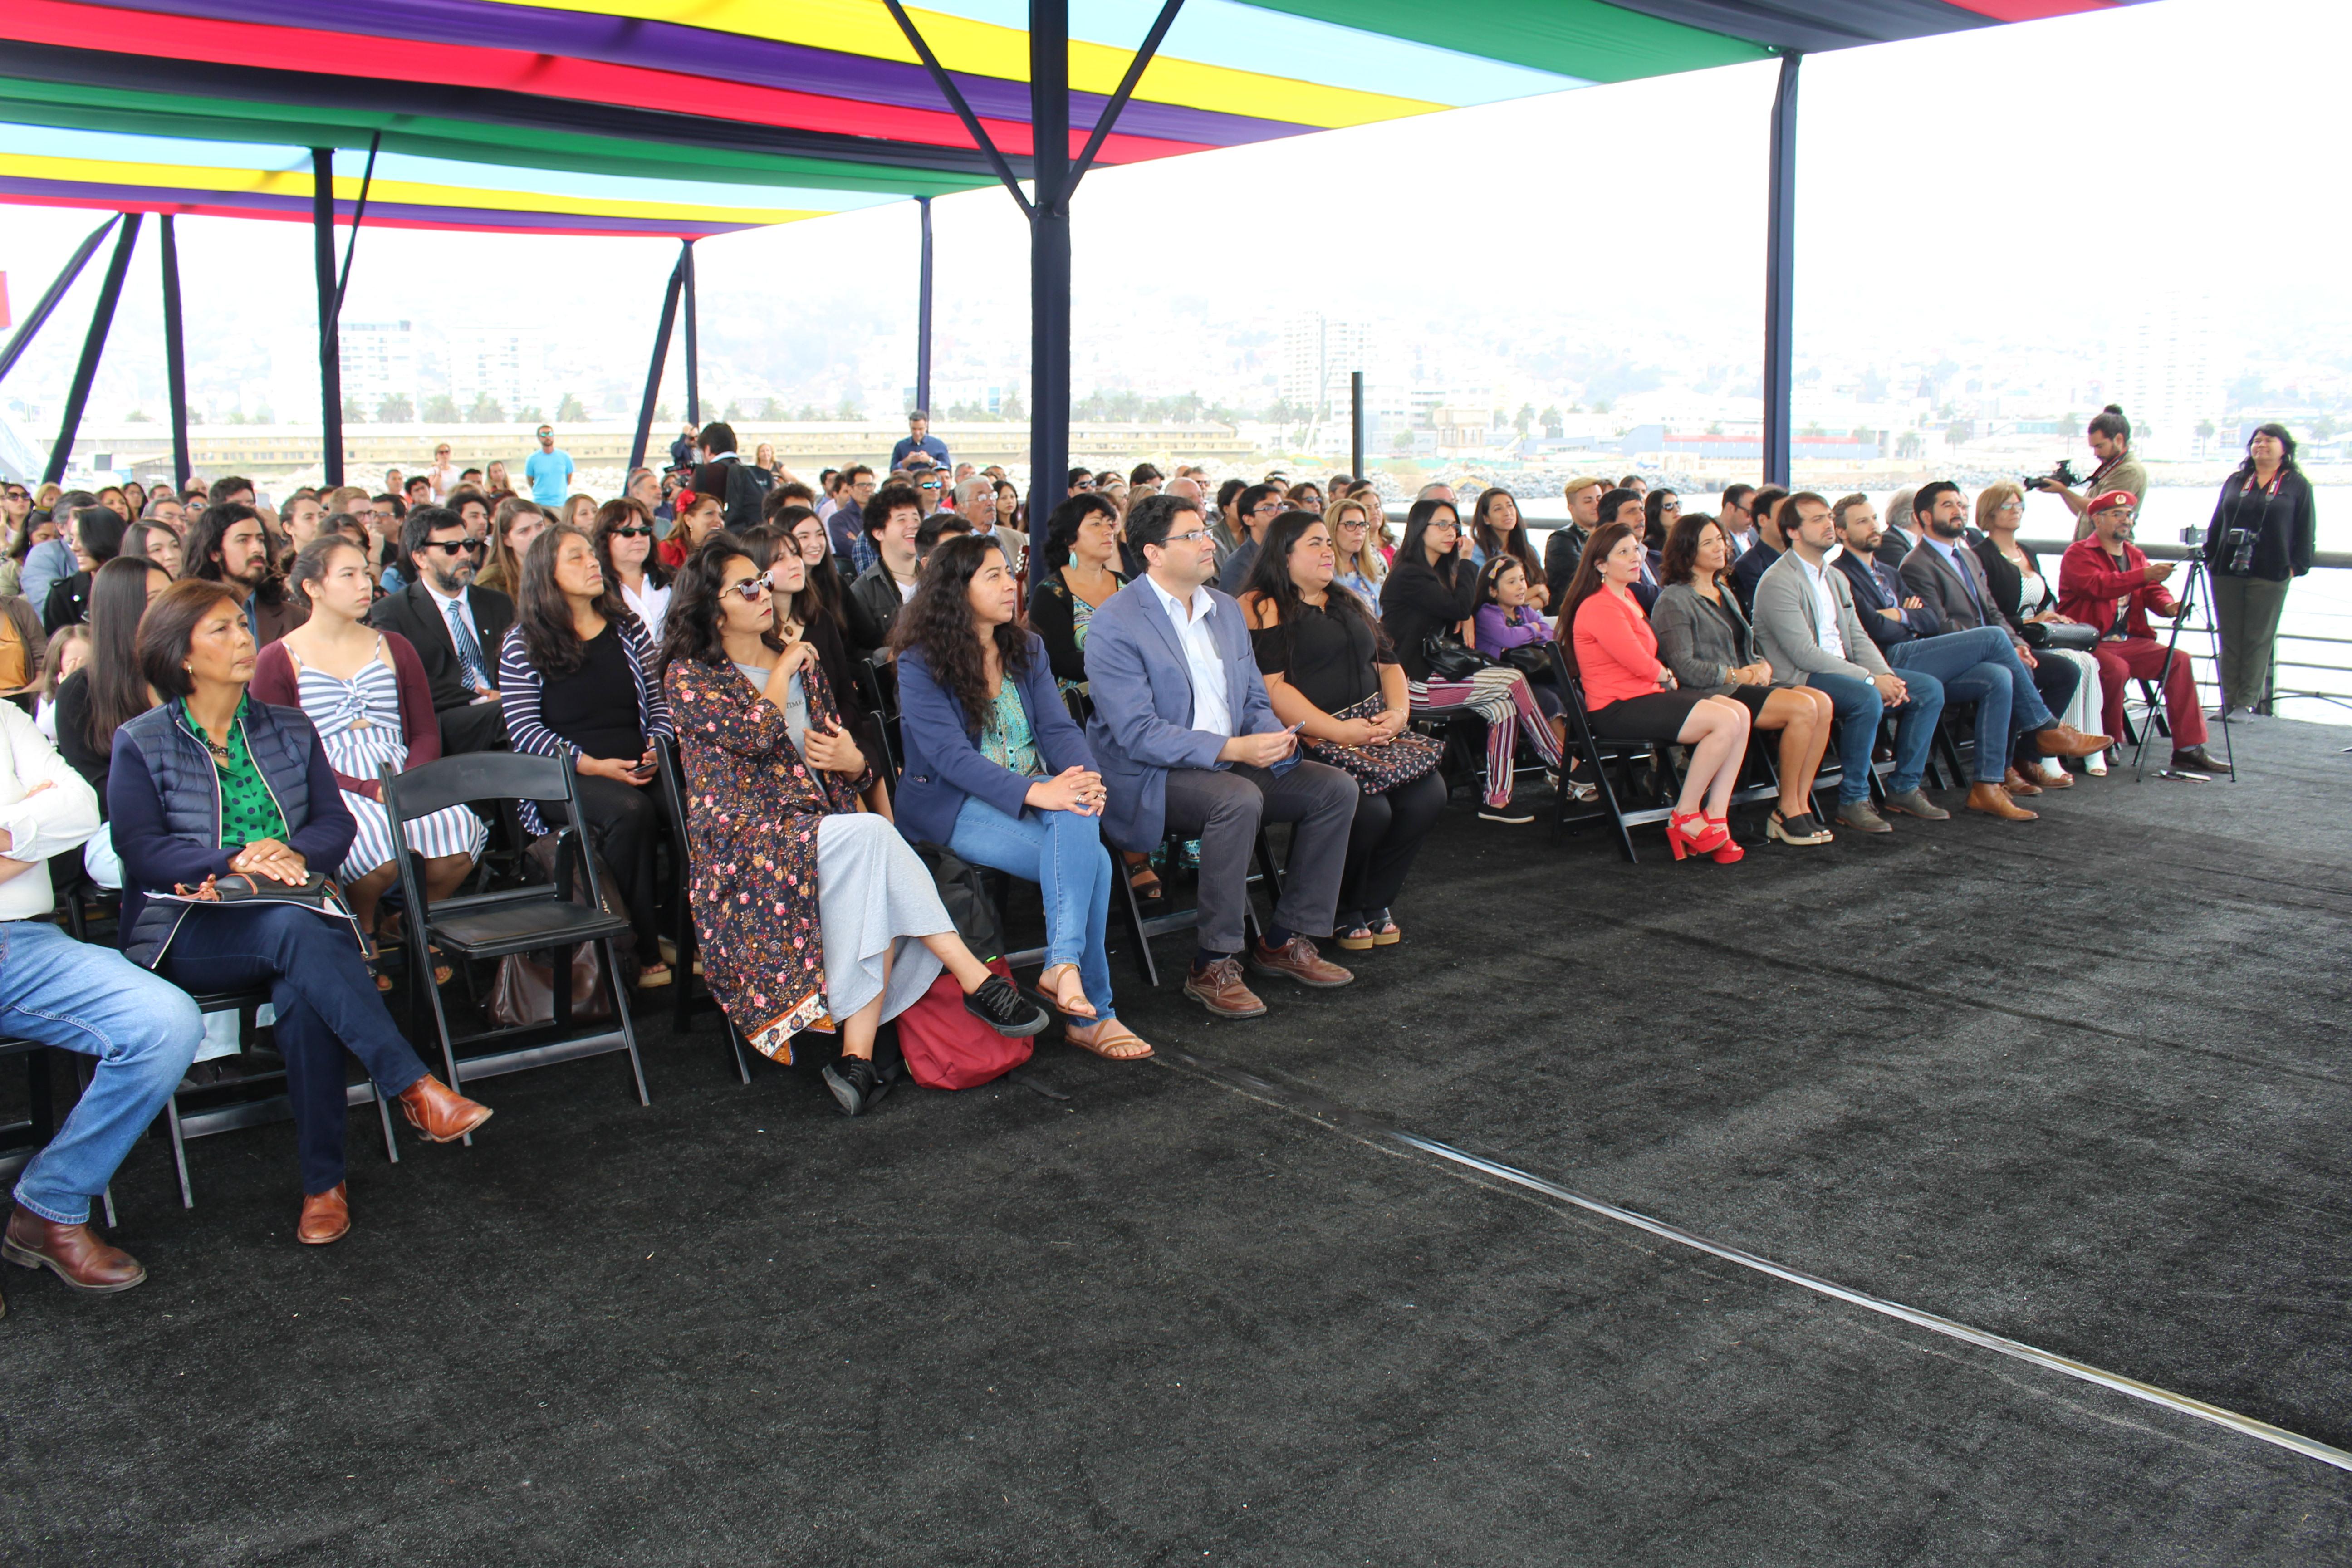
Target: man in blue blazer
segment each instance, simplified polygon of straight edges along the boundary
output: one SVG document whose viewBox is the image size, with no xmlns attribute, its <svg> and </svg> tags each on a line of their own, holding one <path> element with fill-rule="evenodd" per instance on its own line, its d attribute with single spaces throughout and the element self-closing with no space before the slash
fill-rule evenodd
<svg viewBox="0 0 2352 1568">
<path fill-rule="evenodd" d="M 1295 735 L 1273 713 L 1238 604 L 1208 585 L 1216 574 L 1215 542 L 1195 500 L 1160 493 L 1138 503 L 1127 521 L 1127 540 L 1146 563 L 1146 573 L 1094 610 L 1085 652 L 1094 714 L 1087 736 L 1106 786 L 1105 831 L 1123 850 L 1150 851 L 1171 831 L 1201 838 L 1197 950 L 1183 991 L 1216 1016 L 1250 1018 L 1266 1010 L 1241 978 L 1246 879 L 1259 826 L 1265 820 L 1295 823 L 1293 846 L 1272 923 L 1248 952 L 1250 969 L 1320 988 L 1345 985 L 1353 974 L 1322 958 L 1308 937 L 1329 935 L 1360 787 L 1344 771 L 1297 757 Z"/>
</svg>

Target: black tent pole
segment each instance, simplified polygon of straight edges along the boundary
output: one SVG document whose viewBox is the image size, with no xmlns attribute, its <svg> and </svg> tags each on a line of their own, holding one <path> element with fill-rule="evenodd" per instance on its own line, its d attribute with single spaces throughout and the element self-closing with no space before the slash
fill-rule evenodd
<svg viewBox="0 0 2352 1568">
<path fill-rule="evenodd" d="M 0 378 L 5 378 L 18 362 L 79 276 L 109 230 L 122 219 L 121 215 L 110 216 L 81 242 L 55 279 L 14 331 L 5 348 L 0 348 Z"/>
<path fill-rule="evenodd" d="M 699 427 L 702 421 L 699 409 L 698 319 L 693 242 L 689 239 L 683 243 L 678 268 L 682 276 L 682 300 L 684 314 L 684 341 L 687 391 L 687 419 Z"/>
<path fill-rule="evenodd" d="M 182 297 L 173 216 L 167 214 L 161 217 L 160 238 L 165 363 L 173 449 L 173 487 L 175 493 L 184 488 L 193 471 L 186 395 Z"/>
<path fill-rule="evenodd" d="M 315 147 L 312 151 L 314 268 L 317 300 L 319 359 L 321 382 L 323 486 L 332 489 L 344 483 L 341 399 L 337 310 L 338 273 L 332 231 L 334 216 L 333 149 Z"/>
<path fill-rule="evenodd" d="M 1783 54 L 1771 116 L 1769 178 L 1763 426 L 1762 437 L 1763 479 L 1767 485 L 1787 487 L 1791 476 L 1793 281 L 1795 254 L 1794 185 L 1796 176 L 1798 88 L 1801 54 L 1791 51 Z"/>
<path fill-rule="evenodd" d="M 1068 0 L 1029 0 L 1034 190 L 1032 229 L 1033 389 L 1029 526 L 1032 561 L 1046 560 L 1048 516 L 1065 497 L 1069 466 L 1071 235 L 1067 182 L 1069 174 Z"/>
<path fill-rule="evenodd" d="M 628 465 L 631 473 L 644 465 L 657 396 L 684 281 L 687 257 L 684 253 L 668 279 Z"/>
<path fill-rule="evenodd" d="M 121 226 L 100 289 L 80 356 L 68 393 L 59 430 L 44 475 L 44 483 L 58 483 L 63 478 L 100 363 L 141 226 L 141 214 L 122 214 Z"/>
<path fill-rule="evenodd" d="M 1364 394 L 1364 374 L 1360 370 L 1350 373 L 1351 432 L 1350 451 L 1350 476 L 1360 479 L 1365 477 L 1366 451 L 1366 414 Z"/>
<path fill-rule="evenodd" d="M 929 415 L 931 395 L 930 391 L 932 355 L 933 289 L 933 239 L 930 196 L 919 196 L 918 201 L 919 215 L 920 240 L 915 408 Z"/>
</svg>

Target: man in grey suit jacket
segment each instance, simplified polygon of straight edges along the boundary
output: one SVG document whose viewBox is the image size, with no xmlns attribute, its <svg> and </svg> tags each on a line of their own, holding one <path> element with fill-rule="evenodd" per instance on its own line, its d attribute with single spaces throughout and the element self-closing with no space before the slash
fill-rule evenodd
<svg viewBox="0 0 2352 1568">
<path fill-rule="evenodd" d="M 1262 821 L 1294 822 L 1293 846 L 1272 923 L 1249 952 L 1249 968 L 1318 988 L 1345 985 L 1353 974 L 1321 958 L 1309 936 L 1329 936 L 1360 789 L 1352 776 L 1339 769 L 1297 757 L 1297 736 L 1274 715 L 1238 604 L 1208 585 L 1217 571 L 1214 539 L 1192 499 L 1160 493 L 1138 503 L 1127 521 L 1127 537 L 1147 565 L 1147 572 L 1094 610 L 1085 648 L 1089 691 L 1095 709 L 1087 737 L 1106 785 L 1105 832 L 1122 850 L 1149 851 L 1171 830 L 1201 839 L 1197 951 L 1182 990 L 1218 1017 L 1262 1016 L 1266 1007 L 1243 983 L 1241 963 L 1248 869 Z"/>
<path fill-rule="evenodd" d="M 1949 817 L 1920 788 L 1925 764 L 1945 700 L 1942 683 L 1929 674 L 1895 675 L 1862 627 L 1845 575 L 1827 563 L 1827 552 L 1835 542 L 1829 504 L 1818 495 L 1803 491 L 1786 500 L 1779 513 L 1789 548 L 1765 570 L 1755 584 L 1753 622 L 1759 653 L 1772 667 L 1778 685 L 1805 684 L 1828 693 L 1836 712 L 1841 763 L 1839 821 L 1864 833 L 1892 831 L 1870 804 L 1868 787 L 1873 752 L 1883 712 L 1898 710 L 1895 769 L 1887 782 L 1889 810 L 1932 820 Z"/>
</svg>

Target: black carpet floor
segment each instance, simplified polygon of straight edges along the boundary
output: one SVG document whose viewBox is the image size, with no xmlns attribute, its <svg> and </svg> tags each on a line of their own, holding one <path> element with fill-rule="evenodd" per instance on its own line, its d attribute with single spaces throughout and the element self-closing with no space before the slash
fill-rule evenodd
<svg viewBox="0 0 2352 1568">
<path fill-rule="evenodd" d="M 488 1082 L 499 1116 L 471 1150 L 406 1142 L 395 1168 L 352 1120 L 354 1233 L 334 1248 L 297 1247 L 291 1131 L 281 1124 L 194 1145 L 195 1209 L 180 1209 L 166 1147 L 143 1144 L 117 1182 L 121 1241 L 152 1270 L 141 1290 L 95 1301 L 12 1268 L 0 1332 L 0 1561 L 31 1563 L 2317 1563 L 2352 1559 L 2352 1476 L 2311 1458 L 1852 1306 L 1398 1147 L 1378 1126 L 1413 1131 L 1788 1265 L 2352 1448 L 2349 944 L 2352 941 L 2352 731 L 2270 721 L 2239 730 L 2242 783 L 2084 782 L 2020 827 L 1969 817 L 1811 851 L 1756 847 L 1738 868 L 1669 863 L 1654 831 L 1632 868 L 1603 840 L 1447 816 L 1398 910 L 1407 942 L 1362 958 L 1353 988 L 1316 994 L 1268 981 L 1269 1018 L 1217 1024 L 1114 957 L 1123 1017 L 1164 1048 L 1159 1063 L 1121 1068 L 1044 1044 L 1030 1072 L 1066 1101 L 1008 1082 L 955 1096 L 903 1089 L 869 1119 L 842 1120 L 807 1072 L 761 1065 L 739 1087 L 710 1016 L 682 1038 L 646 1016 L 647 1109 L 614 1057 Z"/>
</svg>

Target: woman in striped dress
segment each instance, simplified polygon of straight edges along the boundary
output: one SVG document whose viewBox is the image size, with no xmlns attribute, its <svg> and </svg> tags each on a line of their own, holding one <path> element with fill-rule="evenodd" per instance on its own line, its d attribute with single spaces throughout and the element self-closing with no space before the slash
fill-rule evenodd
<svg viewBox="0 0 2352 1568">
<path fill-rule="evenodd" d="M 326 869 L 341 882 L 362 929 L 373 933 L 378 901 L 398 875 L 392 827 L 382 796 L 380 767 L 404 771 L 437 759 L 442 746 L 428 679 L 413 646 L 396 633 L 380 632 L 363 622 L 373 594 L 365 552 L 340 534 L 314 540 L 295 560 L 289 581 L 312 605 L 310 621 L 260 652 L 251 691 L 259 701 L 299 708 L 315 726 L 358 829 L 341 866 Z M 435 901 L 453 894 L 478 861 L 487 837 L 482 819 L 461 804 L 411 822 L 404 827 L 407 843 L 425 858 L 425 895 Z"/>
</svg>

